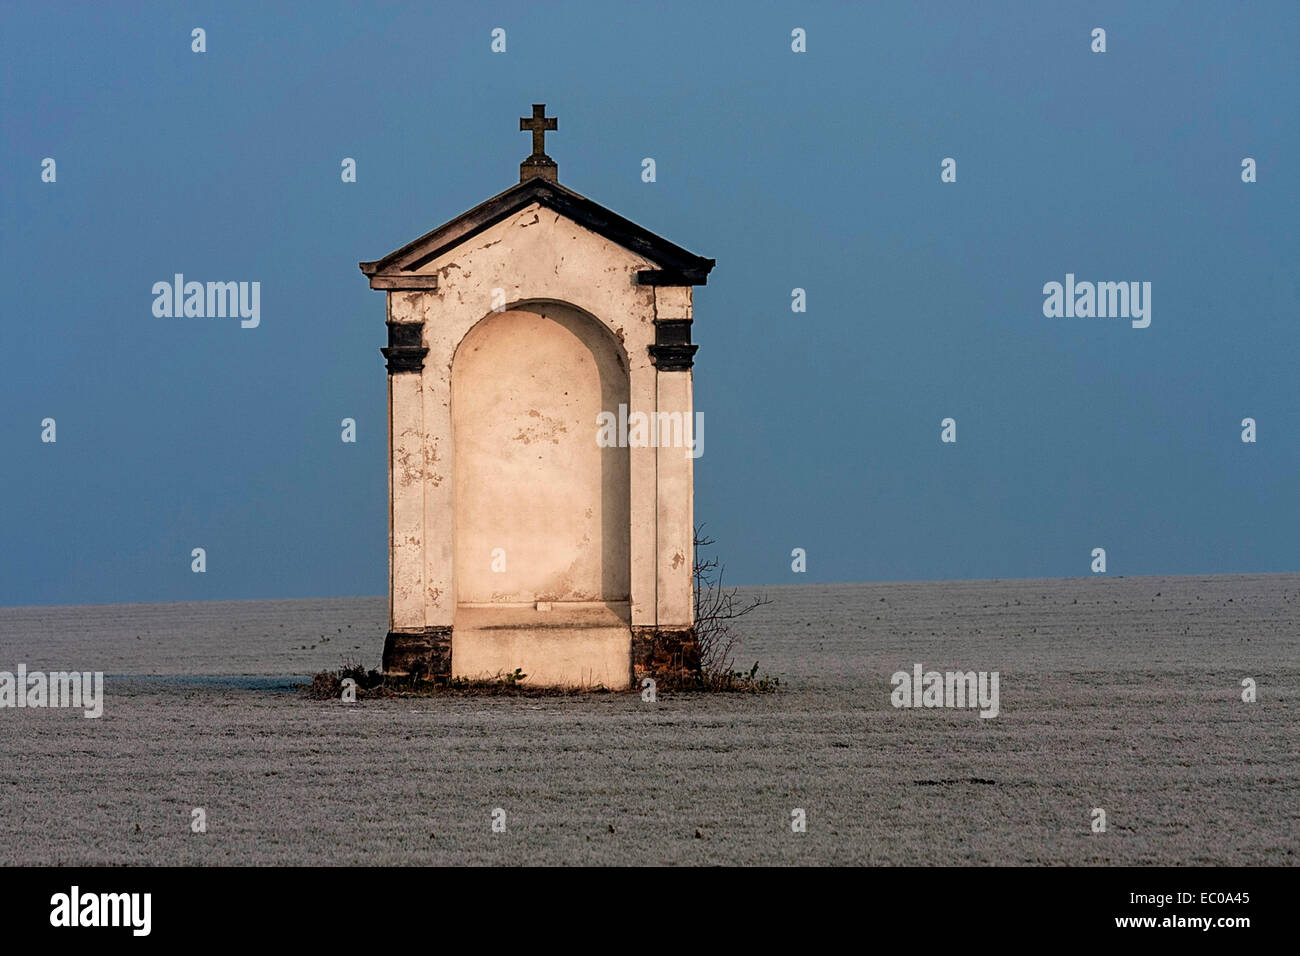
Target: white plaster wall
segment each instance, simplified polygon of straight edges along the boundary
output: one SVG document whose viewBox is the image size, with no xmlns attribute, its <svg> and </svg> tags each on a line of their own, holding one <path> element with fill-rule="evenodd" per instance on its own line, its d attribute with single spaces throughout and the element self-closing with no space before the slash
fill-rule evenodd
<svg viewBox="0 0 1300 956">
<path fill-rule="evenodd" d="M 606 325 L 621 344 L 624 362 L 629 366 L 631 405 L 650 409 L 654 401 L 654 373 L 646 348 L 654 341 L 654 288 L 636 284 L 636 272 L 655 264 L 535 203 L 419 268 L 418 273 L 438 275 L 437 291 L 392 294 L 404 298 L 403 309 L 424 321 L 424 344 L 429 350 L 422 375 L 423 427 L 430 438 L 434 459 L 425 493 L 426 624 L 452 626 L 458 598 L 452 573 L 454 511 L 451 478 L 455 468 L 451 447 L 437 443 L 437 436 L 452 436 L 451 387 L 452 363 L 456 350 L 471 328 L 503 304 L 508 308 L 521 301 L 549 300 L 571 305 Z M 629 543 L 634 574 L 630 584 L 633 623 L 654 623 L 654 449 L 630 449 L 632 512 Z"/>
<path fill-rule="evenodd" d="M 617 339 L 600 323 L 568 306 L 545 302 L 526 305 L 482 319 L 463 339 L 454 357 L 452 381 L 454 532 L 457 599 L 459 603 L 626 602 L 629 596 L 630 540 L 628 449 L 597 445 L 597 414 L 628 402 L 628 378 Z"/>
<path fill-rule="evenodd" d="M 657 611 L 656 622 L 660 627 L 679 627 L 693 624 L 693 460 L 686 448 L 661 446 L 656 450 L 657 460 L 658 506 L 656 526 Z M 660 413 L 682 412 L 684 433 L 693 407 L 691 374 L 688 370 L 658 373 L 658 400 Z"/>
</svg>

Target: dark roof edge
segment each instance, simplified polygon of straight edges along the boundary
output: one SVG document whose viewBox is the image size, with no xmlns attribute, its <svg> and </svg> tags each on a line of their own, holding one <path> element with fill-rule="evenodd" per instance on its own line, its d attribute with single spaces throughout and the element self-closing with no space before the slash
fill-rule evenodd
<svg viewBox="0 0 1300 956">
<path fill-rule="evenodd" d="M 365 275 L 409 273 L 533 202 L 557 211 L 588 229 L 658 264 L 661 270 L 642 270 L 639 274 L 641 283 L 703 285 L 716 260 L 697 256 L 589 199 L 559 184 L 535 178 L 517 184 L 378 260 L 358 263 Z"/>
</svg>

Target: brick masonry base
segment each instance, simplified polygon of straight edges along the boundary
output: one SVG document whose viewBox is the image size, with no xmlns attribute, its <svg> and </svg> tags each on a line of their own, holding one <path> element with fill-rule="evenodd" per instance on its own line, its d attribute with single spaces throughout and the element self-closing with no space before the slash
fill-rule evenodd
<svg viewBox="0 0 1300 956">
<path fill-rule="evenodd" d="M 642 679 L 649 676 L 657 680 L 691 681 L 699 677 L 702 668 L 694 627 L 676 627 L 633 626 L 631 642 L 632 672 L 632 689 L 638 688 Z M 384 676 L 405 676 L 416 674 L 428 678 L 449 678 L 451 674 L 452 644 L 452 626 L 426 628 L 419 631 L 389 631 L 386 638 L 382 663 Z"/>
<path fill-rule="evenodd" d="M 388 632 L 385 643 L 382 665 L 384 676 L 404 676 L 415 674 L 428 678 L 446 678 L 451 676 L 452 626 L 430 627 L 414 632 Z"/>
<path fill-rule="evenodd" d="M 675 628 L 644 626 L 632 626 L 633 689 L 638 688 L 642 679 L 651 677 L 657 680 L 690 681 L 701 674 L 701 661 L 694 627 Z"/>
</svg>

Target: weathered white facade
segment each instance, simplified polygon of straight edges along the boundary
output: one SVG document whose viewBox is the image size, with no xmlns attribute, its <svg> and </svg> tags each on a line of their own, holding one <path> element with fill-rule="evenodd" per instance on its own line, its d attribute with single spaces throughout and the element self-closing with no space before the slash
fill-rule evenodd
<svg viewBox="0 0 1300 956">
<path fill-rule="evenodd" d="M 383 661 L 385 672 L 487 678 L 521 669 L 531 684 L 625 688 L 647 673 L 695 667 L 692 612 L 693 525 L 692 388 L 692 286 L 703 283 L 713 261 L 697 257 L 561 186 L 535 135 L 535 152 L 521 167 L 521 183 L 381 260 L 360 264 L 372 287 L 387 293 L 389 394 L 390 628 Z M 636 421 L 637 413 L 677 413 L 682 433 L 631 434 L 622 445 L 598 442 L 598 415 Z"/>
</svg>

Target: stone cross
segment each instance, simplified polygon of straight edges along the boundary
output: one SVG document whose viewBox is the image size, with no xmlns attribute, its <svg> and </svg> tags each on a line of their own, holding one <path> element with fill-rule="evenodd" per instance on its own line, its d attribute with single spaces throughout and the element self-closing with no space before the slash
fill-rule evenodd
<svg viewBox="0 0 1300 956">
<path fill-rule="evenodd" d="M 532 153 L 520 166 L 520 182 L 531 178 L 542 178 L 553 182 L 557 180 L 557 165 L 545 152 L 545 132 L 557 130 L 557 118 L 545 116 L 545 104 L 533 104 L 531 118 L 520 117 L 520 131 L 532 131 Z"/>
</svg>

